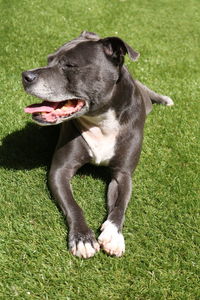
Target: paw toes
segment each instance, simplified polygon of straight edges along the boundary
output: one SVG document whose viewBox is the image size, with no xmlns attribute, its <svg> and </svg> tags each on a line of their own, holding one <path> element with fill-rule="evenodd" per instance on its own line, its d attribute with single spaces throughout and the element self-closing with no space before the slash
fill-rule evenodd
<svg viewBox="0 0 200 300">
<path fill-rule="evenodd" d="M 82 258 L 80 257 L 87 258 L 87 252 L 84 244 L 81 240 L 77 245 L 76 257 L 77 256 L 79 257 Z"/>
<path fill-rule="evenodd" d="M 102 232 L 98 239 L 99 242 L 101 246 L 106 253 L 110 255 L 119 257 L 122 256 L 125 251 L 125 246 L 124 239 L 123 235 L 119 232 L 118 231 L 115 225 L 108 221 L 106 221 L 102 226 Z"/>
<path fill-rule="evenodd" d="M 94 256 L 96 252 L 98 252 L 100 247 L 98 243 L 95 241 L 88 242 L 88 241 L 83 242 L 85 241 L 79 240 L 81 241 L 74 242 L 76 241 L 71 241 L 70 244 L 70 251 L 73 255 L 78 257 L 80 258 L 84 258 L 86 259 Z"/>
<path fill-rule="evenodd" d="M 99 253 L 100 247 L 100 246 L 98 242 L 95 242 L 94 241 L 93 246 L 97 253 L 98 251 Z"/>
<path fill-rule="evenodd" d="M 125 247 L 124 240 L 123 241 L 120 237 L 120 239 L 115 239 L 117 240 L 110 243 L 106 244 L 105 243 L 103 247 L 104 251 L 113 256 L 117 256 L 118 257 L 122 256 L 125 251 Z"/>
</svg>

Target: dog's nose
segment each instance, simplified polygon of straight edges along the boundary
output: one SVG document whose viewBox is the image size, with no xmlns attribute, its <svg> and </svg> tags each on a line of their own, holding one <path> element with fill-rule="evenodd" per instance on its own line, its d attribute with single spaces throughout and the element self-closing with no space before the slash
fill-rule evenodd
<svg viewBox="0 0 200 300">
<path fill-rule="evenodd" d="M 30 71 L 26 71 L 22 73 L 22 77 L 24 82 L 27 83 L 32 83 L 37 77 L 37 76 L 34 72 Z"/>
</svg>

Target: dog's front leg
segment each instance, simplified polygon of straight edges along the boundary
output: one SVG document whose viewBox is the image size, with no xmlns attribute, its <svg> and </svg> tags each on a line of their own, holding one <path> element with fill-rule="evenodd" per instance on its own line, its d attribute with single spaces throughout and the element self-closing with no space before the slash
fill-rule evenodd
<svg viewBox="0 0 200 300">
<path fill-rule="evenodd" d="M 73 255 L 80 257 L 87 258 L 91 257 L 99 250 L 99 246 L 91 229 L 88 227 L 84 218 L 83 212 L 74 199 L 71 188 L 70 183 L 71 176 L 74 170 L 64 167 L 54 168 L 54 163 L 51 168 L 49 179 L 49 183 L 54 197 L 58 203 L 63 212 L 67 219 L 69 227 L 69 248 Z"/>
<path fill-rule="evenodd" d="M 124 218 L 124 214 L 131 195 L 132 185 L 131 174 L 120 171 L 112 175 L 113 177 L 109 185 L 108 190 L 108 209 L 109 211 L 107 220 L 103 224 L 101 228 L 102 232 L 100 235 L 98 240 L 101 246 L 107 254 L 118 256 L 118 257 L 122 256 L 125 251 L 125 245 L 124 238 L 122 233 L 122 229 Z"/>
<path fill-rule="evenodd" d="M 99 245 L 95 238 L 93 233 L 86 223 L 82 210 L 79 206 L 74 199 L 71 188 L 70 181 L 72 177 L 80 167 L 86 163 L 88 159 L 87 154 L 82 143 L 81 138 L 72 138 L 72 141 L 62 145 L 63 143 L 62 138 L 60 144 L 57 149 L 54 155 L 49 175 L 49 184 L 53 195 L 59 206 L 62 210 L 67 219 L 69 227 L 69 247 L 72 254 L 79 257 L 88 258 L 93 256 L 99 249 Z M 76 151 L 78 147 L 79 151 Z"/>
</svg>

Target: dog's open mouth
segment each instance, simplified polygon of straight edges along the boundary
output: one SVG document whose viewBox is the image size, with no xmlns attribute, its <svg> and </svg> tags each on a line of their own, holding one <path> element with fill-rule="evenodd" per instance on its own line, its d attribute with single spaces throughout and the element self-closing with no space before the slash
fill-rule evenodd
<svg viewBox="0 0 200 300">
<path fill-rule="evenodd" d="M 74 117 L 79 115 L 86 106 L 86 102 L 84 100 L 80 99 L 70 99 L 72 100 L 67 100 L 59 102 L 56 102 L 44 101 L 41 103 L 37 104 L 33 104 L 29 106 L 28 106 L 23 110 L 27 113 L 32 114 L 32 116 L 33 120 L 42 125 L 51 125 L 60 123 L 66 119 Z"/>
</svg>

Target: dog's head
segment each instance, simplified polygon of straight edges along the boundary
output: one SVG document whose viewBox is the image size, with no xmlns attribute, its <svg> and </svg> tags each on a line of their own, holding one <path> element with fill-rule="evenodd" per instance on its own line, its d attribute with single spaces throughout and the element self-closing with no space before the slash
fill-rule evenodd
<svg viewBox="0 0 200 300">
<path fill-rule="evenodd" d="M 110 37 L 102 39 L 96 34 L 84 31 L 79 37 L 65 44 L 54 53 L 48 56 L 48 65 L 44 67 L 30 70 L 22 73 L 22 81 L 26 92 L 44 100 L 42 103 L 31 105 L 24 109 L 26 113 L 31 113 L 34 121 L 41 125 L 52 125 L 57 124 L 69 119 L 78 117 L 84 114 L 94 114 L 106 105 L 111 97 L 115 86 L 120 80 L 121 70 L 124 60 L 125 53 L 134 61 L 140 55 L 118 37 Z"/>
</svg>

